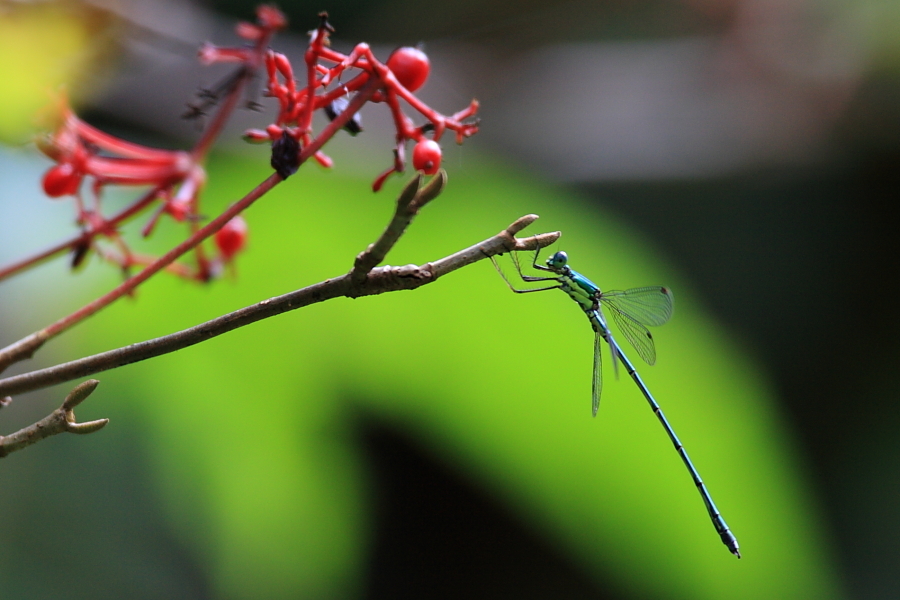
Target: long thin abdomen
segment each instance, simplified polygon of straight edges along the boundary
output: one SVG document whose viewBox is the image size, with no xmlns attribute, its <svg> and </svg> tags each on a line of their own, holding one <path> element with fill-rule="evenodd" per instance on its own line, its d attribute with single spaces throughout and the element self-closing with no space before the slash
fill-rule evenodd
<svg viewBox="0 0 900 600">
<path fill-rule="evenodd" d="M 702 498 L 711 520 L 722 541 L 732 554 L 740 558 L 739 545 L 737 539 L 731 532 L 718 510 L 705 484 L 694 466 L 682 444 L 657 403 L 631 363 L 617 346 L 615 349 L 620 359 L 650 405 L 669 437 L 691 476 Z"/>
</svg>

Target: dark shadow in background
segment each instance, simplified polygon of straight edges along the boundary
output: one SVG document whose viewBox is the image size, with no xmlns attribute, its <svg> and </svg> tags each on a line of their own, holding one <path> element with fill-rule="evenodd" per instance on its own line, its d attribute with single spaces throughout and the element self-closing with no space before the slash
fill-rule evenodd
<svg viewBox="0 0 900 600">
<path fill-rule="evenodd" d="M 202 568 L 193 555 L 171 532 L 147 470 L 146 457 L 138 442 L 141 437 L 120 418 L 116 426 L 103 429 L 104 442 L 94 443 L 80 436 L 60 435 L 7 457 L 0 464 L 0 535 L 6 548 L 0 573 L 0 598 L 64 598 L 68 600 L 128 599 L 135 600 L 202 600 L 214 597 Z"/>
<path fill-rule="evenodd" d="M 594 578 L 589 578 L 547 541 L 515 520 L 504 508 L 449 467 L 438 462 L 417 444 L 393 429 L 370 421 L 361 431 L 362 448 L 373 479 L 375 532 L 370 554 L 364 597 L 370 599 L 495 599 L 500 598 L 594 600 L 619 598 L 598 587 Z"/>
</svg>

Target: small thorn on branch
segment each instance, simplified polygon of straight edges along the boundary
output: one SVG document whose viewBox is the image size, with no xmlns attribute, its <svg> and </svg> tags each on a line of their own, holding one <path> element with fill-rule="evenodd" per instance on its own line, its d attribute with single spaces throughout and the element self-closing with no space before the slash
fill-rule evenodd
<svg viewBox="0 0 900 600">
<path fill-rule="evenodd" d="M 417 210 L 419 209 L 438 196 L 443 190 L 447 182 L 447 175 L 445 170 L 441 169 L 425 186 L 417 192 L 414 202 Z"/>
<path fill-rule="evenodd" d="M 506 231 L 513 236 L 520 232 L 539 218 L 537 214 L 529 214 L 521 217 L 511 224 Z"/>
</svg>

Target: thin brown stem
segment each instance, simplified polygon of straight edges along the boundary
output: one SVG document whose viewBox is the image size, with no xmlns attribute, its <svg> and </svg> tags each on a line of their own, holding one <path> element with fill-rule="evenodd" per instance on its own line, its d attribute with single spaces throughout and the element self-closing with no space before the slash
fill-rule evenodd
<svg viewBox="0 0 900 600">
<path fill-rule="evenodd" d="M 182 331 L 55 366 L 0 380 L 0 397 L 21 394 L 173 352 L 199 343 L 233 330 L 270 317 L 340 296 L 355 298 L 389 292 L 414 289 L 433 282 L 443 276 L 475 262 L 511 251 L 532 250 L 550 245 L 558 239 L 559 232 L 541 234 L 522 239 L 514 237 L 518 232 L 537 219 L 537 215 L 525 215 L 496 235 L 447 257 L 423 265 L 387 266 L 371 269 L 362 281 L 354 282 L 354 271 L 280 296 L 268 299 Z"/>
<path fill-rule="evenodd" d="M 254 76 L 258 68 L 263 64 L 266 51 L 274 34 L 273 30 L 266 30 L 266 33 L 257 40 L 252 53 L 252 62 L 241 66 L 242 70 L 233 87 L 229 92 L 225 100 L 193 148 L 191 153 L 198 162 L 202 161 L 230 117 L 249 82 Z"/>
<path fill-rule="evenodd" d="M 247 84 L 254 75 L 255 69 L 245 64 L 233 88 L 228 94 L 219 109 L 215 114 L 209 124 L 204 130 L 200 138 L 190 152 L 198 162 L 202 161 L 234 110 Z"/>
</svg>

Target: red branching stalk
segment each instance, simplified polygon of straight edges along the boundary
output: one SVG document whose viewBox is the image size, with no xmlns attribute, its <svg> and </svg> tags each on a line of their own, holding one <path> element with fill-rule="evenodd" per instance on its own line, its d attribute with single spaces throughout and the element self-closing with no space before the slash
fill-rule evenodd
<svg viewBox="0 0 900 600">
<path fill-rule="evenodd" d="M 29 357 L 47 341 L 65 331 L 120 298 L 129 294 L 145 281 L 197 246 L 204 240 L 214 234 L 234 217 L 239 214 L 283 180 L 280 174 L 274 173 L 253 190 L 206 225 L 200 228 L 190 237 L 135 275 L 131 277 L 114 289 L 78 310 L 48 326 L 0 350 L 0 372 L 13 363 Z M 300 154 L 299 161 L 304 162 L 349 121 L 377 90 L 380 82 L 376 79 L 370 82 L 357 94 L 342 114 L 328 125 Z"/>
<path fill-rule="evenodd" d="M 63 107 L 60 127 L 55 133 L 38 142 L 38 147 L 58 164 L 50 169 L 44 177 L 44 190 L 52 197 L 74 195 L 76 206 L 76 221 L 82 228 L 81 234 L 30 257 L 0 268 L 0 281 L 66 251 L 74 251 L 73 264 L 81 260 L 89 248 L 96 248 L 95 239 L 107 236 L 119 245 L 124 244 L 118 237 L 118 227 L 151 206 L 157 199 L 163 203 L 143 229 L 145 237 L 150 234 L 161 216 L 166 214 L 178 221 L 188 221 L 192 232 L 196 232 L 199 197 L 206 179 L 202 164 L 210 148 L 236 107 L 256 69 L 261 65 L 273 34 L 287 25 L 285 19 L 277 9 L 264 6 L 257 11 L 258 24 L 240 23 L 237 31 L 253 43 L 252 47 L 237 49 L 242 66 L 229 87 L 226 96 L 191 152 L 155 149 L 125 141 L 100 131 L 78 118 L 67 106 Z M 101 213 L 101 192 L 106 185 L 152 186 L 150 190 L 117 215 L 107 218 Z M 179 274 L 202 281 L 210 279 L 212 266 L 198 247 L 197 271 L 178 270 Z M 93 206 L 86 208 L 81 195 L 82 181 L 92 180 Z M 210 46 L 205 46 L 200 53 L 205 62 L 217 62 L 210 59 Z M 129 252 L 126 246 L 120 267 L 127 268 Z"/>
<path fill-rule="evenodd" d="M 405 143 L 410 140 L 420 143 L 428 139 L 438 142 L 446 130 L 455 131 L 457 144 L 478 131 L 478 121 L 466 122 L 478 111 L 478 102 L 473 100 L 468 107 L 448 117 L 434 110 L 417 98 L 413 92 L 424 83 L 430 68 L 425 54 L 413 48 L 400 48 L 391 55 L 386 64 L 378 61 L 367 44 L 361 42 L 346 56 L 329 48 L 329 35 L 334 31 L 327 21 L 327 14 L 321 13 L 319 26 L 313 33 L 304 58 L 306 65 L 306 87 L 297 88 L 293 69 L 286 56 L 273 51 L 267 53 L 265 59 L 268 76 L 268 94 L 279 101 L 279 115 L 265 131 L 252 129 L 245 132 L 245 140 L 252 142 L 272 141 L 276 143 L 288 136 L 302 149 L 312 142 L 312 115 L 315 110 L 324 109 L 332 118 L 343 110 L 347 97 L 361 89 L 371 78 L 380 80 L 379 87 L 371 102 L 387 104 L 392 114 L 396 129 L 395 163 L 373 182 L 373 189 L 378 192 L 389 174 L 404 172 Z M 426 123 L 417 127 L 400 107 L 401 98 L 426 119 Z M 326 167 L 331 167 L 331 159 L 321 153 L 314 153 L 316 160 Z M 350 70 L 358 72 L 348 81 L 329 88 Z M 350 133 L 361 131 L 359 121 L 355 121 Z M 297 165 L 289 165 L 283 174 L 289 175 Z M 437 172 L 438 162 L 431 172 Z"/>
<path fill-rule="evenodd" d="M 311 157 L 328 167 L 333 162 L 319 150 L 343 127 L 355 134 L 362 130 L 357 113 L 366 102 L 387 102 L 397 127 L 394 165 L 374 181 L 376 192 L 389 174 L 404 170 L 404 145 L 409 139 L 418 142 L 413 165 L 429 174 L 437 171 L 441 160 L 438 141 L 447 129 L 455 131 L 458 144 L 478 131 L 478 123 L 465 121 L 477 112 L 478 101 L 448 118 L 419 101 L 412 92 L 424 83 L 429 68 L 426 56 L 418 50 L 402 47 L 383 64 L 376 59 L 366 43 L 357 45 L 347 57 L 328 48 L 328 37 L 333 30 L 322 12 L 318 29 L 314 31 L 305 58 L 307 69 L 306 86 L 297 88 L 288 58 L 267 49 L 272 35 L 287 24 L 278 10 L 264 6 L 257 11 L 258 24 L 241 23 L 237 33 L 254 44 L 247 48 L 220 48 L 207 43 L 199 52 L 203 63 L 234 62 L 242 64 L 223 102 L 203 136 L 191 152 L 152 149 L 115 138 L 88 125 L 66 108 L 62 127 L 40 147 L 45 153 L 59 163 L 45 175 L 44 188 L 50 196 L 74 195 L 82 235 L 0 270 L 0 280 L 66 250 L 74 250 L 76 265 L 99 236 L 107 237 L 118 246 L 119 253 L 102 251 L 102 257 L 117 263 L 127 272 L 131 266 L 146 265 L 144 269 L 84 307 L 0 351 L 0 369 L 30 356 L 47 341 L 129 293 L 162 269 L 206 282 L 215 269 L 199 246 Z M 265 131 L 249 130 L 244 137 L 251 141 L 272 141 L 272 164 L 276 172 L 206 225 L 201 226 L 197 217 L 198 196 L 206 177 L 201 162 L 236 105 L 255 69 L 265 63 L 268 74 L 268 94 L 279 101 L 279 116 Z M 147 236 L 163 213 L 190 223 L 190 237 L 157 260 L 133 254 L 118 233 L 118 226 L 159 199 L 164 203 L 143 229 Z M 108 219 L 100 212 L 100 193 L 104 185 L 152 185 L 151 190 L 120 213 Z M 323 108 L 332 121 L 315 137 L 312 130 L 312 113 Z M 398 100 L 403 99 L 428 121 L 417 128 L 403 113 Z M 83 178 L 93 179 L 93 208 L 85 208 L 79 192 Z M 198 266 L 196 274 L 174 262 L 191 250 L 196 253 Z M 346 83 L 328 90 L 349 69 L 360 71 Z M 234 252 L 220 248 L 222 262 L 232 259 Z M 425 143 L 427 152 L 419 152 Z"/>
</svg>

